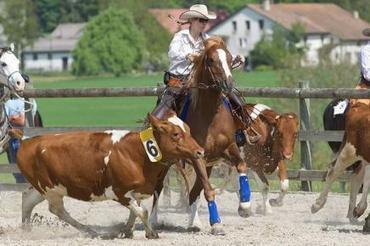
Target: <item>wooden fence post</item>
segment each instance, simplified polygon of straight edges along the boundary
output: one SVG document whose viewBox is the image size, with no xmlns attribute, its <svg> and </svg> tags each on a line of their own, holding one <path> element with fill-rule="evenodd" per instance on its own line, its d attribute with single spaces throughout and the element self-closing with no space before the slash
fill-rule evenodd
<svg viewBox="0 0 370 246">
<path fill-rule="evenodd" d="M 300 98 L 299 101 L 300 126 L 300 131 L 304 131 L 309 130 L 311 129 L 310 118 L 310 99 L 308 98 Z M 300 148 L 301 164 L 303 169 L 307 170 L 311 170 L 312 168 L 312 147 L 311 142 L 306 140 L 307 141 L 300 141 Z M 306 191 L 312 191 L 312 182 L 310 181 L 302 181 L 301 184 L 301 190 Z M 299 82 L 299 88 L 309 88 L 309 81 L 305 81 L 303 82 Z"/>
</svg>

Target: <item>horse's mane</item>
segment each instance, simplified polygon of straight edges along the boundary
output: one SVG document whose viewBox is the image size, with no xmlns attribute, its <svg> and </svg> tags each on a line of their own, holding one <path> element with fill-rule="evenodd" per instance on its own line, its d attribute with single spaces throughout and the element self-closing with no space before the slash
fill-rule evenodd
<svg viewBox="0 0 370 246">
<path fill-rule="evenodd" d="M 199 77 L 200 73 L 204 71 L 207 52 L 212 49 L 223 48 L 221 49 L 226 49 L 226 47 L 225 43 L 221 37 L 213 36 L 203 41 L 204 48 L 198 57 L 195 58 L 193 67 L 191 73 L 191 78 L 189 82 L 189 85 L 197 85 L 198 83 L 199 82 L 195 79 Z"/>
</svg>

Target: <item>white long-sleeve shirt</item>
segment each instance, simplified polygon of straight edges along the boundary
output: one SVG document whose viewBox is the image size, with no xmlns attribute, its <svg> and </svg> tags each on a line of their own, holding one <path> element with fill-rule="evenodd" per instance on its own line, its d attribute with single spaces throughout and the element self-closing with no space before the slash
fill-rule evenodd
<svg viewBox="0 0 370 246">
<path fill-rule="evenodd" d="M 370 43 L 369 41 L 366 45 L 361 48 L 360 56 L 361 72 L 364 78 L 368 81 L 370 81 Z"/>
<path fill-rule="evenodd" d="M 202 42 L 206 39 L 210 36 L 202 32 L 202 38 L 198 38 L 198 40 L 194 40 L 194 39 L 190 34 L 189 29 L 185 29 L 175 34 L 170 44 L 168 55 L 170 63 L 169 72 L 178 75 L 188 75 L 192 68 L 192 64 L 186 58 L 187 54 L 192 54 L 197 52 L 199 53 L 204 47 Z"/>
</svg>

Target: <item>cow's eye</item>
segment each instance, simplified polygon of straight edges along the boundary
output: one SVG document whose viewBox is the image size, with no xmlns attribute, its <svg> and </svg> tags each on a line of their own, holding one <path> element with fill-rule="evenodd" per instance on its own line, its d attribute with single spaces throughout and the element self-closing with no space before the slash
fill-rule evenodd
<svg viewBox="0 0 370 246">
<path fill-rule="evenodd" d="M 2 68 L 3 67 L 6 67 L 7 65 L 7 64 L 3 62 L 4 63 L 1 63 Z"/>
</svg>

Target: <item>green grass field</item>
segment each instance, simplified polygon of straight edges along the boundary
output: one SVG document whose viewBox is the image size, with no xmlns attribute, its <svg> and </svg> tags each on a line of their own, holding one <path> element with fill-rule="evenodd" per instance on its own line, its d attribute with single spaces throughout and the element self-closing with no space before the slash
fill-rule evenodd
<svg viewBox="0 0 370 246">
<path fill-rule="evenodd" d="M 138 97 L 134 98 L 75 98 L 39 99 L 37 100 L 39 111 L 41 112 L 45 126 L 111 126 L 132 127 L 139 126 L 146 113 L 152 110 L 156 101 L 156 97 Z M 91 78 L 83 78 L 63 77 L 59 80 L 52 77 L 31 77 L 35 88 L 88 88 L 121 87 L 136 87 L 155 86 L 162 81 L 162 74 L 155 74 L 153 75 L 130 75 L 118 78 L 113 77 Z M 278 86 L 279 83 L 274 72 L 270 71 L 268 72 L 257 72 L 251 73 L 235 72 L 235 79 L 239 86 L 254 86 L 271 87 Z"/>
</svg>

